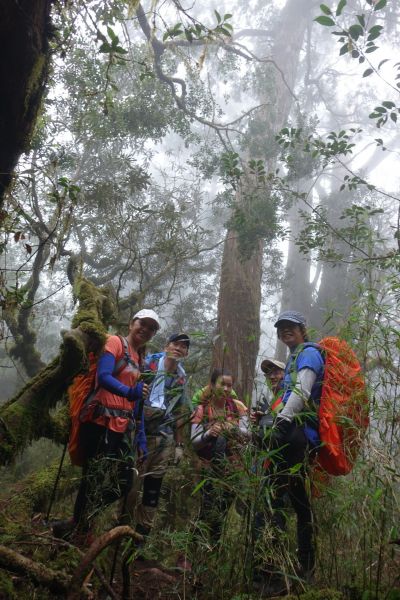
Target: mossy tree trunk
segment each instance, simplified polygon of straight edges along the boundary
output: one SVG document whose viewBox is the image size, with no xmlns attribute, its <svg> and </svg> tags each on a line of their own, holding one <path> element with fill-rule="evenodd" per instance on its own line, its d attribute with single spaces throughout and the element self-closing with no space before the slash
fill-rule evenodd
<svg viewBox="0 0 400 600">
<path fill-rule="evenodd" d="M 68 431 L 68 411 L 62 410 L 52 416 L 50 412 L 58 403 L 66 403 L 66 391 L 73 378 L 88 366 L 88 352 L 97 351 L 104 345 L 107 325 L 115 319 L 114 305 L 108 293 L 97 288 L 85 279 L 78 278 L 74 291 L 79 301 L 79 307 L 73 320 L 71 330 L 64 333 L 59 355 L 47 366 L 40 371 L 17 395 L 0 408 L 0 464 L 7 464 L 33 440 L 43 437 L 47 437 L 60 441 L 67 438 Z"/>
<path fill-rule="evenodd" d="M 51 0 L 1 0 L 0 5 L 0 80 L 1 84 L 0 109 L 0 209 L 4 194 L 10 185 L 13 171 L 22 152 L 28 149 L 31 135 L 36 121 L 47 79 L 49 59 L 49 42 Z"/>
</svg>

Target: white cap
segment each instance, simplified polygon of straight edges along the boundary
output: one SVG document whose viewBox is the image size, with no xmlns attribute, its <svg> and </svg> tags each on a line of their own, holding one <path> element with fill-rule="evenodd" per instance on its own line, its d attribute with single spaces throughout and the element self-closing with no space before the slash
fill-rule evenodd
<svg viewBox="0 0 400 600">
<path fill-rule="evenodd" d="M 160 325 L 159 318 L 155 311 L 154 311 L 150 309 L 142 309 L 135 314 L 133 315 L 132 320 L 139 319 L 149 319 L 155 322 L 157 326 L 157 329 L 160 329 Z"/>
</svg>

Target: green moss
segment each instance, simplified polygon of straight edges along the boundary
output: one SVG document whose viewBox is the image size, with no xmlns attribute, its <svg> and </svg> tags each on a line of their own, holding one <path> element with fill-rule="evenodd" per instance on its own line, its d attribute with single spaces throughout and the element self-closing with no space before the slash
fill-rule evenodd
<svg viewBox="0 0 400 600">
<path fill-rule="evenodd" d="M 344 600 L 344 597 L 342 593 L 336 590 L 327 588 L 325 589 L 311 589 L 298 595 L 288 595 L 282 598 L 286 600 Z"/>
<path fill-rule="evenodd" d="M 0 408 L 0 464 L 8 464 L 32 441 L 41 437 L 53 436 L 58 440 L 64 440 L 69 424 L 66 410 L 51 418 L 50 411 L 59 403 L 66 402 L 65 392 L 75 376 L 88 368 L 88 351 L 98 352 L 103 347 L 106 337 L 106 328 L 110 321 L 115 318 L 115 308 L 110 291 L 96 288 L 92 283 L 78 276 L 74 292 L 80 304 L 73 319 L 72 330 L 64 334 L 59 356 L 43 369 L 11 400 Z"/>
<path fill-rule="evenodd" d="M 35 512 L 45 512 L 48 508 L 48 504 L 53 491 L 61 459 L 57 459 L 49 466 L 30 475 L 13 487 L 10 492 L 10 496 L 12 496 L 12 502 L 4 508 L 2 516 L 2 523 L 3 535 L 16 535 L 14 519 L 19 518 L 23 519 L 30 516 Z M 56 492 L 56 498 L 62 498 L 71 494 L 77 489 L 80 477 L 80 470 L 72 466 L 66 456 L 62 469 Z M 10 520 L 6 520 L 8 516 Z M 5 543 L 3 539 L 1 543 Z"/>
<path fill-rule="evenodd" d="M 12 574 L 2 569 L 0 572 L 0 598 L 5 598 L 8 600 L 17 600 L 18 596 L 15 590 L 12 579 Z"/>
<path fill-rule="evenodd" d="M 75 548 L 68 547 L 59 550 L 56 555 L 52 560 L 51 567 L 53 570 L 71 572 L 75 570 L 81 560 L 81 556 L 80 555 Z"/>
</svg>

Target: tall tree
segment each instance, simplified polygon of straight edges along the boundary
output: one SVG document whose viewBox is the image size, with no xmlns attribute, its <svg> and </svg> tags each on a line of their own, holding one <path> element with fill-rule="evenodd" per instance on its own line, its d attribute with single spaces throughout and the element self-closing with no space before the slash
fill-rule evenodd
<svg viewBox="0 0 400 600">
<path fill-rule="evenodd" d="M 223 363 L 233 374 L 241 397 L 250 396 L 255 366 L 259 345 L 261 291 L 260 293 L 264 247 L 262 239 L 256 243 L 250 257 L 244 258 L 240 248 L 238 231 L 231 227 L 227 232 L 222 263 L 218 308 L 218 321 L 217 330 L 219 337 L 213 354 L 213 364 L 220 367 Z M 259 102 L 268 105 L 268 110 L 263 110 L 263 119 L 258 120 L 257 129 L 259 138 L 267 134 L 267 140 L 263 139 L 263 144 L 273 148 L 275 135 L 286 123 L 293 102 L 297 71 L 306 28 L 315 3 L 304 0 L 288 0 L 275 27 L 271 54 L 272 68 L 272 83 L 267 79 L 266 84 L 259 93 Z M 277 153 L 272 153 L 268 158 L 269 169 L 274 170 Z M 273 200 L 266 189 L 265 202 L 270 204 Z M 265 155 L 259 152 L 253 158 L 265 160 Z M 235 201 L 240 205 L 242 199 L 238 196 Z M 274 232 L 270 231 L 269 236 L 273 237 Z M 247 187 L 244 181 L 243 189 Z"/>
</svg>

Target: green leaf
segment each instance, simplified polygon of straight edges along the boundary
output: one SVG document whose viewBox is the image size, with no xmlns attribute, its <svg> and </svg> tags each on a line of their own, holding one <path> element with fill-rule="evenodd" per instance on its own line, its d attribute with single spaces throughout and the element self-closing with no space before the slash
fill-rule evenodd
<svg viewBox="0 0 400 600">
<path fill-rule="evenodd" d="M 364 30 L 363 29 L 360 24 L 355 24 L 349 27 L 349 33 L 352 39 L 356 40 L 362 35 Z"/>
<path fill-rule="evenodd" d="M 338 4 L 336 11 L 336 15 L 339 16 L 340 16 L 342 12 L 344 7 L 346 6 L 347 2 L 346 0 L 340 0 L 340 1 Z"/>
<path fill-rule="evenodd" d="M 221 32 L 225 35 L 229 37 L 233 36 L 232 35 L 232 32 L 226 27 L 221 27 Z"/>
<path fill-rule="evenodd" d="M 393 112 L 390 115 L 390 119 L 391 117 L 392 121 L 396 123 L 397 121 L 397 114 Z"/>
<path fill-rule="evenodd" d="M 382 104 L 383 107 L 390 109 L 395 108 L 395 106 L 394 102 L 390 101 L 383 101 Z"/>
<path fill-rule="evenodd" d="M 335 24 L 335 23 L 332 18 L 322 15 L 318 17 L 313 20 L 324 26 L 334 26 Z"/>
<path fill-rule="evenodd" d="M 373 72 L 373 69 L 371 68 L 369 68 L 365 70 L 363 74 L 363 78 L 370 76 Z"/>
<path fill-rule="evenodd" d="M 222 20 L 220 13 L 216 10 L 214 10 L 214 12 L 216 16 L 218 24 L 219 24 L 223 21 Z"/>
<path fill-rule="evenodd" d="M 99 52 L 102 53 L 109 53 L 113 50 L 112 49 L 108 42 L 103 42 L 105 43 L 102 43 L 99 49 Z"/>
<path fill-rule="evenodd" d="M 380 36 L 382 31 L 383 27 L 379 25 L 375 25 L 369 30 L 367 40 L 368 41 L 370 42 L 374 40 Z"/>
<path fill-rule="evenodd" d="M 365 19 L 364 15 L 357 15 L 357 18 L 360 24 L 364 29 L 365 26 Z"/>
<path fill-rule="evenodd" d="M 379 0 L 377 4 L 374 7 L 374 11 L 377 11 L 385 7 L 387 3 L 387 0 Z"/>
<path fill-rule="evenodd" d="M 326 5 L 325 4 L 321 4 L 320 7 L 321 11 L 325 14 L 327 15 L 331 15 L 332 13 L 331 9 Z"/>
<path fill-rule="evenodd" d="M 343 55 L 348 52 L 349 52 L 349 43 L 348 45 L 347 43 L 343 45 L 340 49 L 339 55 Z"/>
<path fill-rule="evenodd" d="M 193 39 L 193 36 L 190 30 L 189 29 L 185 29 L 184 31 L 186 39 L 187 39 L 189 43 L 192 43 Z"/>
<path fill-rule="evenodd" d="M 107 28 L 107 32 L 109 37 L 112 41 L 117 40 L 119 39 L 111 27 L 108 26 Z"/>
</svg>

